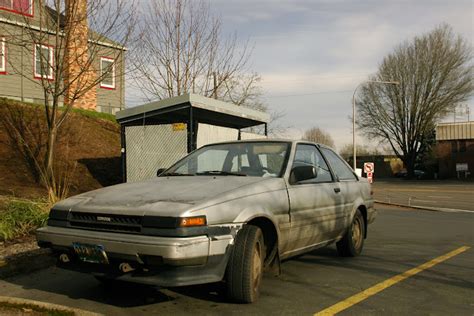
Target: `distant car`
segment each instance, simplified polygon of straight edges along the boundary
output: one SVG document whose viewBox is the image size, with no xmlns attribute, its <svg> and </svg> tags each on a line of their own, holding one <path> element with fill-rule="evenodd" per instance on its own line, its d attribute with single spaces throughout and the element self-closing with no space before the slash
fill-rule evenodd
<svg viewBox="0 0 474 316">
<path fill-rule="evenodd" d="M 423 170 L 414 169 L 414 178 L 419 180 L 424 178 L 426 174 Z M 408 176 L 407 170 L 401 170 L 395 174 L 396 177 L 403 178 L 407 178 Z"/>
<path fill-rule="evenodd" d="M 416 170 L 418 169 L 414 170 L 414 175 L 416 179 L 422 179 L 424 178 L 426 173 L 424 172 L 426 171 L 420 170 Z"/>
<path fill-rule="evenodd" d="M 163 286 L 180 286 L 225 280 L 228 295 L 232 300 L 249 303 L 257 300 L 263 271 L 268 269 L 279 268 L 280 260 L 304 253 L 335 242 L 341 256 L 356 256 L 361 253 L 367 233 L 367 225 L 375 219 L 374 203 L 370 186 L 365 178 L 358 178 L 348 164 L 331 149 L 325 146 L 302 141 L 270 140 L 228 142 L 208 145 L 191 153 L 155 178 L 147 181 L 121 184 L 93 191 L 69 198 L 53 206 L 46 226 L 37 230 L 37 238 L 39 246 L 52 248 L 60 267 L 73 270 L 92 273 L 102 281 L 117 279 Z"/>
</svg>

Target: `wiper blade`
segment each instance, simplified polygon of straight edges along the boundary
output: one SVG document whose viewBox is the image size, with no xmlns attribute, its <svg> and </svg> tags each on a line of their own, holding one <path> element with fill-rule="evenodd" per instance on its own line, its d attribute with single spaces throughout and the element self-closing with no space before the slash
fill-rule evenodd
<svg viewBox="0 0 474 316">
<path fill-rule="evenodd" d="M 159 175 L 161 176 L 193 176 L 196 174 L 181 173 L 173 172 L 169 172 L 171 173 L 165 173 Z"/>
<path fill-rule="evenodd" d="M 195 173 L 198 175 L 216 175 L 233 176 L 247 176 L 246 174 L 240 173 L 223 171 L 215 170 L 209 170 L 211 171 L 206 171 Z"/>
</svg>

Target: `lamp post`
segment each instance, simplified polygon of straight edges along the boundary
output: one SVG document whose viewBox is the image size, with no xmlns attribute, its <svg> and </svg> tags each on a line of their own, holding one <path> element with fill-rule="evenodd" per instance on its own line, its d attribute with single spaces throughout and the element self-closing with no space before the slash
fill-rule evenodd
<svg viewBox="0 0 474 316">
<path fill-rule="evenodd" d="M 353 165 L 354 173 L 356 170 L 356 139 L 355 128 L 356 118 L 355 120 L 356 109 L 355 98 L 357 90 L 361 85 L 368 83 L 390 84 L 398 85 L 400 83 L 396 81 L 384 81 L 368 80 L 363 82 L 362 82 L 357 85 L 354 91 L 352 99 L 353 113 Z"/>
</svg>

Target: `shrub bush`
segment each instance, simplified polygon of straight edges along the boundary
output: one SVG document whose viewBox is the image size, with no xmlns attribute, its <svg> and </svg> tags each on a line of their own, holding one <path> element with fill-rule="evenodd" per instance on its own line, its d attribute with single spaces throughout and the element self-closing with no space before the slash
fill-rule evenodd
<svg viewBox="0 0 474 316">
<path fill-rule="evenodd" d="M 0 240 L 9 240 L 24 236 L 32 232 L 37 228 L 44 225 L 46 223 L 48 216 L 48 208 L 47 203 L 35 201 L 14 199 L 7 202 L 5 206 L 5 210 L 0 212 Z"/>
</svg>

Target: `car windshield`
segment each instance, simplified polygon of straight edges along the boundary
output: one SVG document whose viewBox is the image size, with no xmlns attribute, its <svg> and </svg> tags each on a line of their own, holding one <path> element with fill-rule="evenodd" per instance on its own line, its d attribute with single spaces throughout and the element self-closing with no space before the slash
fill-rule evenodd
<svg viewBox="0 0 474 316">
<path fill-rule="evenodd" d="M 211 145 L 205 146 L 195 151 L 171 167 L 160 176 L 199 176 L 203 175 L 236 176 L 273 177 L 280 177 L 284 171 L 286 166 L 290 145 L 290 143 L 284 142 L 238 142 L 234 143 L 230 143 Z"/>
</svg>

